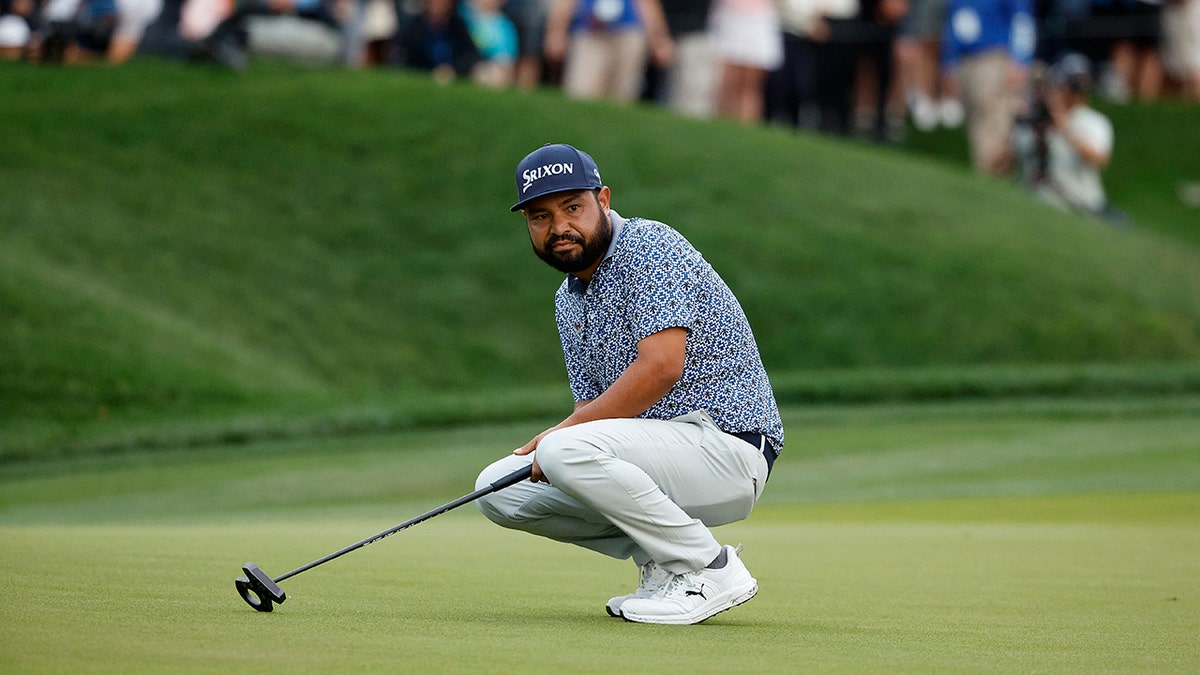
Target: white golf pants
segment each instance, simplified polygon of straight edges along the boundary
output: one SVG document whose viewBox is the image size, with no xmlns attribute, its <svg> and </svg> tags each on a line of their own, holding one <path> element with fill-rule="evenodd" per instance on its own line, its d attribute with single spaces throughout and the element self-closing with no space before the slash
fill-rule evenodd
<svg viewBox="0 0 1200 675">
<path fill-rule="evenodd" d="M 478 506 L 489 519 L 503 526 L 578 545 L 620 559 L 632 558 L 639 566 L 651 560 L 675 574 L 702 569 L 720 553 L 721 547 L 708 528 L 746 518 L 760 497 L 768 475 L 767 463 L 760 449 L 719 429 L 706 412 L 699 411 L 669 420 L 621 419 L 601 420 L 561 429 L 546 435 L 533 455 L 503 457 L 483 470 L 476 483 L 479 489 L 532 462 L 534 455 L 550 484 L 525 481 L 479 499 Z"/>
</svg>

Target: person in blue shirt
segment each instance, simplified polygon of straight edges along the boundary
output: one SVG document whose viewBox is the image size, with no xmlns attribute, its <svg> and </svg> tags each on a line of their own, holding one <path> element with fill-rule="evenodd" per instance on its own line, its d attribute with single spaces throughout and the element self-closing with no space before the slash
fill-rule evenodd
<svg viewBox="0 0 1200 675">
<path fill-rule="evenodd" d="M 459 6 L 459 12 L 468 27 L 470 35 L 480 54 L 482 60 L 473 73 L 475 81 L 488 86 L 500 88 L 509 86 L 514 82 L 517 60 L 520 54 L 517 29 L 509 16 L 502 12 L 503 0 L 463 0 Z"/>
<path fill-rule="evenodd" d="M 959 93 L 965 109 L 969 148 L 973 167 L 981 173 L 1002 176 L 1009 174 L 1012 157 L 1010 138 L 1037 43 L 1037 29 L 1029 0 L 950 0 L 943 32 L 940 62 L 950 89 Z"/>
<path fill-rule="evenodd" d="M 548 63 L 562 66 L 562 89 L 567 96 L 580 99 L 607 99 L 625 103 L 637 100 L 642 93 L 648 58 L 661 68 L 669 65 L 674 55 L 674 47 L 659 0 L 553 0 L 546 24 L 544 42 L 545 55 Z"/>
<path fill-rule="evenodd" d="M 434 79 L 441 83 L 447 83 L 461 77 L 470 77 L 483 58 L 471 35 L 468 25 L 456 8 L 454 0 L 424 0 L 420 12 L 406 21 L 397 36 L 397 63 L 403 67 L 430 72 Z"/>
<path fill-rule="evenodd" d="M 760 496 L 784 439 L 782 422 L 751 328 L 735 296 L 714 269 L 680 232 L 658 221 L 620 216 L 611 206 L 611 193 L 590 156 L 571 146 L 557 143 L 534 150 L 519 163 L 516 174 L 518 201 L 511 209 L 523 213 L 535 254 L 567 276 L 555 294 L 555 317 L 575 405 L 572 413 L 481 473 L 477 484 L 484 485 L 525 466 L 532 466 L 532 479 L 479 500 L 480 511 L 499 525 L 574 544 L 619 559 L 632 559 L 639 568 L 639 586 L 633 593 L 615 596 L 605 604 L 608 615 L 639 623 L 694 624 L 751 599 L 759 588 L 734 547 L 720 545 L 709 528 L 747 518 Z"/>
</svg>

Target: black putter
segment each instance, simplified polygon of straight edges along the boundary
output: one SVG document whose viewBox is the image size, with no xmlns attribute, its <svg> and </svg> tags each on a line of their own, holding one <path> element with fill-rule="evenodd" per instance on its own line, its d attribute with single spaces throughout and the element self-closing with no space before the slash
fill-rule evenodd
<svg viewBox="0 0 1200 675">
<path fill-rule="evenodd" d="M 532 474 L 532 464 L 516 471 L 482 488 L 414 518 L 273 579 L 253 562 L 249 562 L 242 568 L 245 576 L 236 578 L 235 585 L 239 594 L 249 606 L 260 612 L 272 612 L 275 603 L 282 604 L 286 599 L 286 593 L 278 586 L 280 582 L 396 533 L 411 526 L 530 478 Z"/>
</svg>

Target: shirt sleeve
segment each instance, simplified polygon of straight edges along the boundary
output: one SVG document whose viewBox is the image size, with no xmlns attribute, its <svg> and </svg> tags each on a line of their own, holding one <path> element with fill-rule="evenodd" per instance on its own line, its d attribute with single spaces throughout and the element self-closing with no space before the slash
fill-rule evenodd
<svg viewBox="0 0 1200 675">
<path fill-rule="evenodd" d="M 1073 116 L 1070 123 L 1072 131 L 1077 135 L 1090 147 L 1095 151 L 1107 156 L 1111 155 L 1114 138 L 1112 123 L 1104 116 L 1089 110 Z"/>
</svg>

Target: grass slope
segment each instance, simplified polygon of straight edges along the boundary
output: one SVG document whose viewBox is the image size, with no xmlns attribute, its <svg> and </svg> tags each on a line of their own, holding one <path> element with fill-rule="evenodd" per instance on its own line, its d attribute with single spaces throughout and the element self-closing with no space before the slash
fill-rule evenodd
<svg viewBox="0 0 1200 675">
<path fill-rule="evenodd" d="M 683 120 L 662 111 L 572 103 L 546 92 L 526 96 L 435 85 L 400 73 L 305 70 L 263 65 L 240 76 L 177 64 L 142 61 L 122 69 L 0 68 L 6 95 L 0 187 L 10 196 L 0 239 L 0 426 L 59 446 L 106 420 L 163 420 L 276 410 L 314 411 L 334 403 L 384 407 L 439 392 L 498 396 L 513 386 L 558 384 L 562 369 L 548 303 L 558 277 L 531 257 L 519 217 L 507 213 L 514 162 L 538 142 L 563 139 L 589 148 L 604 169 L 619 211 L 665 219 L 693 239 L 742 298 L 772 373 L 783 379 L 811 371 L 1002 364 L 1169 363 L 1200 358 L 1200 250 L 1145 231 L 1117 232 L 1034 205 L 1012 188 L 922 159 L 779 131 Z"/>
<path fill-rule="evenodd" d="M 789 409 L 784 412 L 793 439 L 752 518 L 717 530 L 723 541 L 745 543 L 744 557 L 763 589 L 750 604 L 692 628 L 637 626 L 605 617 L 601 604 L 634 583 L 632 566 L 559 544 L 494 528 L 468 506 L 285 582 L 290 599 L 269 616 L 252 612 L 236 596 L 231 579 L 248 559 L 277 575 L 468 491 L 473 470 L 540 428 L 536 423 L 402 433 L 317 444 L 309 441 L 61 461 L 32 461 L 0 468 L 0 573 L 8 582 L 0 601 L 0 668 L 14 672 L 327 672 L 331 671 L 414 672 L 1193 672 L 1200 664 L 1194 629 L 1200 622 L 1200 589 L 1196 582 L 1200 524 L 1200 399 L 1187 398 Z"/>
<path fill-rule="evenodd" d="M 1200 107 L 1188 102 L 1168 100 L 1151 104 L 1137 102 L 1119 105 L 1096 100 L 1093 104 L 1113 122 L 1115 133 L 1114 153 L 1110 164 L 1102 174 L 1108 198 L 1130 217 L 1135 228 L 1163 234 L 1186 246 L 1200 246 L 1200 230 L 1193 225 L 1200 216 L 1200 209 L 1182 195 L 1188 185 L 1200 183 L 1200 155 L 1186 138 L 1200 128 Z M 910 132 L 903 145 L 906 150 L 933 157 L 962 168 L 970 167 L 965 132 L 962 128 L 955 130 L 940 129 L 930 133 Z"/>
</svg>

